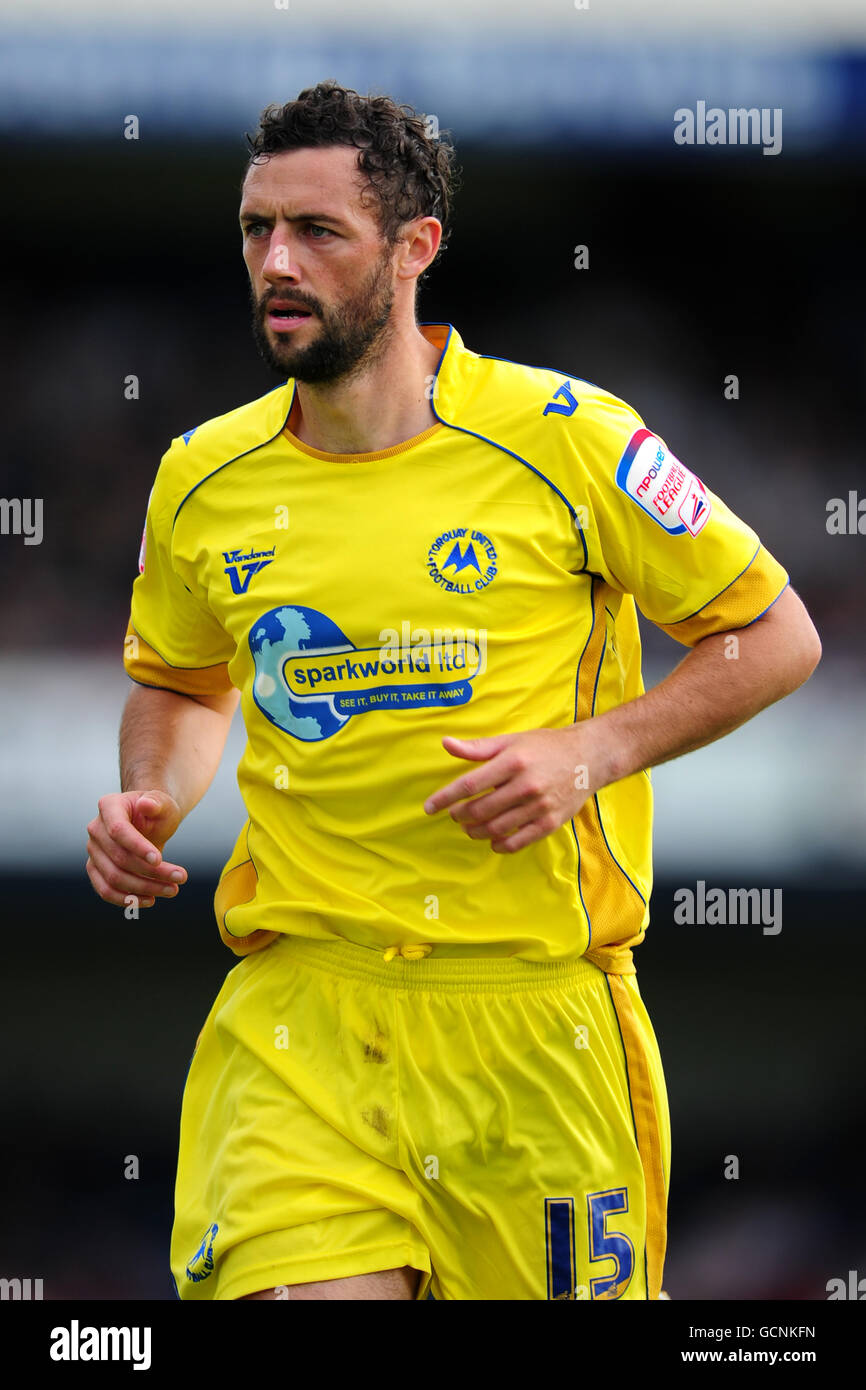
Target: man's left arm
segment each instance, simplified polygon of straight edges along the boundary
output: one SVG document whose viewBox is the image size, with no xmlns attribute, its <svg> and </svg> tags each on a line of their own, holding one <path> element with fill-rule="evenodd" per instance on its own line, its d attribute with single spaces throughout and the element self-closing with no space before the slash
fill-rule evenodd
<svg viewBox="0 0 866 1390">
<path fill-rule="evenodd" d="M 576 815 L 584 801 L 607 785 L 716 741 L 806 682 L 820 660 L 821 642 L 803 603 L 789 585 L 767 611 L 745 627 L 708 635 L 696 643 L 675 670 L 650 691 L 613 709 L 562 729 L 544 729 L 475 740 L 443 739 L 447 751 L 477 765 L 428 798 L 424 809 L 431 813 L 450 807 L 450 813 L 471 838 L 490 839 L 494 851 L 512 853 L 552 832 Z"/>
<path fill-rule="evenodd" d="M 669 676 L 644 695 L 594 718 L 593 740 L 602 786 L 709 744 L 737 728 L 765 708 L 793 692 L 809 678 L 821 658 L 820 638 L 799 596 L 788 586 L 766 613 L 743 628 L 708 636 L 698 642 Z"/>
</svg>

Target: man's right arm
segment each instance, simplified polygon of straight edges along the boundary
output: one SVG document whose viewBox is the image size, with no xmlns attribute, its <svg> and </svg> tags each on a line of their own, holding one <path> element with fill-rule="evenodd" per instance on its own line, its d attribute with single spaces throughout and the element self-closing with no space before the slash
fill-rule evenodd
<svg viewBox="0 0 866 1390">
<path fill-rule="evenodd" d="M 186 881 L 186 869 L 162 859 L 163 846 L 210 786 L 220 761 L 239 696 L 237 689 L 226 694 L 190 696 L 167 690 L 136 685 L 128 697 L 120 728 L 120 792 L 100 797 L 97 816 L 88 826 L 88 859 L 85 867 L 95 892 L 106 901 L 123 906 L 131 895 L 137 898 L 139 907 L 152 906 L 156 897 L 175 897 L 180 883 Z"/>
</svg>

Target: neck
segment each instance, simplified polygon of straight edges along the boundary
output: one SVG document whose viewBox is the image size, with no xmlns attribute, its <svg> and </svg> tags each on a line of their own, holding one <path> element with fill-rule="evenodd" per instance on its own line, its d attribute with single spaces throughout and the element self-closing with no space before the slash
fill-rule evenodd
<svg viewBox="0 0 866 1390">
<path fill-rule="evenodd" d="M 390 336 L 380 354 L 351 379 L 323 385 L 297 383 L 295 402 L 287 429 L 305 444 L 325 452 L 353 454 L 382 451 L 419 434 L 437 422 L 430 399 L 429 382 L 435 373 L 441 352 L 423 336 L 413 322 Z"/>
</svg>

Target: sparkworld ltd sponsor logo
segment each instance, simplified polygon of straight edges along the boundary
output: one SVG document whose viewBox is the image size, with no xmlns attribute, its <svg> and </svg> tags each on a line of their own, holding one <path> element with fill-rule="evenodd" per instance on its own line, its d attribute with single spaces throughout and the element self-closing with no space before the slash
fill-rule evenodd
<svg viewBox="0 0 866 1390">
<path fill-rule="evenodd" d="M 77 1319 L 73 1319 L 69 1326 L 57 1326 L 52 1329 L 49 1353 L 53 1361 L 132 1361 L 134 1370 L 148 1370 L 151 1365 L 151 1345 L 152 1331 L 150 1327 L 81 1326 Z"/>
<path fill-rule="evenodd" d="M 275 546 L 267 550 L 258 551 L 250 549 L 247 553 L 240 549 L 222 553 L 226 562 L 225 574 L 228 575 L 233 593 L 240 595 L 247 593 L 252 577 L 271 563 L 275 554 Z"/>
<path fill-rule="evenodd" d="M 432 581 L 447 592 L 470 594 L 484 590 L 497 575 L 497 552 L 490 538 L 480 530 L 463 527 L 457 527 L 441 533 L 431 544 L 427 558 L 427 567 Z"/>
<path fill-rule="evenodd" d="M 711 500 L 702 482 L 674 456 L 658 438 L 647 429 L 639 429 L 633 435 L 623 454 L 616 472 L 616 485 L 671 535 L 688 534 L 696 536 L 706 523 L 711 512 Z"/>
<path fill-rule="evenodd" d="M 329 617 L 311 608 L 286 605 L 263 614 L 250 628 L 249 643 L 255 667 L 253 695 L 257 707 L 274 724 L 301 741 L 318 741 L 336 735 L 354 715 L 468 703 L 473 693 L 472 683 L 486 662 L 486 636 L 467 630 L 418 630 L 404 623 L 399 634 L 394 628 L 382 629 L 379 646 L 358 648 Z"/>
</svg>

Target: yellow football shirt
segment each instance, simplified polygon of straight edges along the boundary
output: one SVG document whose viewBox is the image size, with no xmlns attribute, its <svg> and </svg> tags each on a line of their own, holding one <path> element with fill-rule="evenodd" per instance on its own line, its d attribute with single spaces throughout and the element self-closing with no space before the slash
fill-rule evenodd
<svg viewBox="0 0 866 1390">
<path fill-rule="evenodd" d="M 240 956 L 270 943 L 276 933 L 352 941 L 364 946 L 474 944 L 537 961 L 587 954 L 603 970 L 632 971 L 631 947 L 644 938 L 651 884 L 652 791 L 643 771 L 592 795 L 572 822 L 514 855 L 498 855 L 444 815 L 426 816 L 423 801 L 469 766 L 444 752 L 442 734 L 471 738 L 573 724 L 643 693 L 636 608 L 688 647 L 709 634 L 747 625 L 777 600 L 789 577 L 758 539 L 621 400 L 579 378 L 474 353 L 449 324 L 419 326 L 442 353 L 430 394 L 436 422 L 413 439 L 377 453 L 338 456 L 306 446 L 290 433 L 294 380 L 175 439 L 161 461 L 148 505 L 139 574 L 133 585 L 125 667 L 138 683 L 192 694 L 240 689 L 247 742 L 237 777 L 248 816 L 220 878 L 214 905 L 222 939 Z"/>
</svg>

